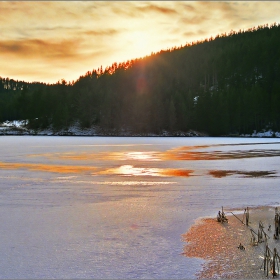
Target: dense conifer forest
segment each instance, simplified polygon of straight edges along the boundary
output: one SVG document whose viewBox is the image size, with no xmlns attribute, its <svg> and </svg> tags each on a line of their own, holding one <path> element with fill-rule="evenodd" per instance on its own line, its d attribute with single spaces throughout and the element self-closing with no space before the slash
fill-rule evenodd
<svg viewBox="0 0 280 280">
<path fill-rule="evenodd" d="M 31 83 L 5 78 L 0 78 L 0 121 L 13 120 L 29 120 L 29 127 L 36 129 L 51 127 L 55 129 L 67 128 L 75 122 L 86 128 L 96 124 L 104 129 L 119 131 L 125 129 L 135 133 L 159 133 L 164 130 L 169 131 L 187 131 L 191 129 L 207 133 L 212 136 L 228 135 L 246 133 L 251 133 L 268 127 L 276 131 L 280 131 L 280 25 L 275 23 L 271 25 L 258 26 L 245 31 L 231 32 L 227 34 L 222 34 L 200 41 L 189 43 L 184 46 L 158 52 L 145 57 L 118 64 L 114 63 L 105 69 L 100 68 L 89 72 L 72 82 L 60 81 L 55 84 Z"/>
</svg>

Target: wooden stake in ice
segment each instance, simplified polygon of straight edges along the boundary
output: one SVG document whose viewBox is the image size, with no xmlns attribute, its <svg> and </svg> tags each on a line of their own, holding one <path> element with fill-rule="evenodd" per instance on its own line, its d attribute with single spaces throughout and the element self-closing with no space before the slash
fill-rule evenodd
<svg viewBox="0 0 280 280">
<path fill-rule="evenodd" d="M 217 217 L 217 221 L 222 223 L 227 222 L 228 222 L 228 220 L 223 210 L 223 205 L 222 208 L 222 212 L 219 211 Z"/>
<path fill-rule="evenodd" d="M 258 235 L 258 243 L 265 242 L 263 241 L 267 241 L 268 238 L 270 238 L 264 230 L 264 226 L 262 222 L 260 220 L 259 224 Z M 264 239 L 263 237 L 264 234 Z"/>
<path fill-rule="evenodd" d="M 271 251 L 267 244 L 266 244 L 264 256 L 264 261 L 263 265 L 265 273 L 266 273 L 266 277 L 268 277 L 269 272 L 272 274 L 273 278 L 278 275 L 279 275 L 279 264 L 280 258 L 276 249 L 277 248 L 274 248 L 274 252 Z"/>
<path fill-rule="evenodd" d="M 243 221 L 236 216 L 233 212 L 229 212 L 232 213 L 234 217 L 235 217 L 244 225 L 245 225 Z"/>
<path fill-rule="evenodd" d="M 274 239 L 279 239 L 279 218 L 280 218 L 277 206 L 275 209 L 275 216 L 274 220 L 275 224 L 275 228 Z"/>
<path fill-rule="evenodd" d="M 274 250 L 272 264 L 272 276 L 274 277 L 278 275 L 279 273 L 279 261 L 280 259 L 276 249 L 275 247 Z M 277 273 L 276 270 L 276 264 L 277 266 Z"/>
<path fill-rule="evenodd" d="M 250 225 L 249 224 L 249 208 L 247 208 L 249 207 L 245 208 L 243 216 L 242 223 L 244 223 L 243 220 L 244 222 L 244 216 L 245 218 L 246 224 L 245 222 L 246 226 Z"/>
<path fill-rule="evenodd" d="M 249 209 L 248 206 L 245 210 L 246 214 L 246 226 L 250 225 L 249 224 Z"/>
<path fill-rule="evenodd" d="M 257 241 L 255 236 L 257 236 L 257 235 L 252 228 L 251 230 L 250 228 L 251 234 L 251 245 L 256 246 L 258 245 L 258 241 Z"/>
<path fill-rule="evenodd" d="M 264 268 L 264 272 L 266 272 L 266 276 L 268 276 L 270 263 L 271 263 L 271 253 L 270 255 L 271 250 L 269 248 L 267 244 L 265 249 L 264 256 L 264 260 L 263 264 Z"/>
</svg>

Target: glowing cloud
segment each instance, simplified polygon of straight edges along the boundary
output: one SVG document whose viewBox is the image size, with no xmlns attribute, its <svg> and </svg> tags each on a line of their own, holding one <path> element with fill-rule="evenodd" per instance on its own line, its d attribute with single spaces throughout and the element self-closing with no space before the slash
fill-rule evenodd
<svg viewBox="0 0 280 280">
<path fill-rule="evenodd" d="M 234 30 L 245 29 L 262 24 L 280 22 L 280 2 L 276 1 L 267 2 L 243 1 L 232 2 L 192 1 L 114 1 L 15 1 L 0 1 L 0 22 L 1 26 L 0 57 L 1 61 L 0 76 L 31 81 L 56 82 L 64 77 L 67 81 L 76 80 L 80 75 L 97 68 L 101 65 L 105 68 L 115 62 L 120 62 L 147 55 L 151 53 L 176 46 L 184 45 L 188 42 L 199 40 Z"/>
</svg>

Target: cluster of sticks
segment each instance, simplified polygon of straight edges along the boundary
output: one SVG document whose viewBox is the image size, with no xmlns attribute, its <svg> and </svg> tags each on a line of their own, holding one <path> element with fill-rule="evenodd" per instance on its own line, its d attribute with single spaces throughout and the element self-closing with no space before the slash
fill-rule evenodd
<svg viewBox="0 0 280 280">
<path fill-rule="evenodd" d="M 279 264 L 280 258 L 276 249 L 275 247 L 272 253 L 272 251 L 269 247 L 267 243 L 267 234 L 265 237 L 266 247 L 265 245 L 264 260 L 263 264 L 261 268 L 263 267 L 267 277 L 269 272 L 272 274 L 273 278 L 278 275 L 279 275 Z M 276 206 L 275 211 L 275 216 L 274 220 L 275 226 L 275 231 L 273 236 L 277 241 L 279 238 L 279 229 L 280 219 L 280 215 L 278 211 L 278 209 Z M 271 224 L 268 229 L 269 231 L 271 227 Z"/>
<path fill-rule="evenodd" d="M 223 210 L 223 205 L 222 207 L 222 211 L 219 211 L 217 215 L 217 221 L 223 223 L 225 222 L 228 223 L 228 220 Z"/>
<path fill-rule="evenodd" d="M 266 247 L 264 255 L 264 261 L 262 267 L 261 265 L 261 269 L 263 267 L 266 274 L 266 277 L 268 277 L 269 271 L 270 271 L 273 277 L 273 278 L 279 274 L 279 264 L 280 258 L 276 249 L 275 247 L 273 253 L 266 243 Z M 277 272 L 276 269 L 276 265 L 277 267 Z"/>
<path fill-rule="evenodd" d="M 268 241 L 266 240 L 270 238 L 266 232 L 264 231 L 264 227 L 262 222 L 260 220 L 259 225 L 258 232 L 256 233 L 252 228 L 250 229 L 251 233 L 251 245 L 255 246 L 259 244 L 258 243 L 266 242 Z"/>
<path fill-rule="evenodd" d="M 279 274 L 279 266 L 280 258 L 276 249 L 275 247 L 273 251 L 272 251 L 267 244 L 270 237 L 268 235 L 264 230 L 264 226 L 262 222 L 260 220 L 258 230 L 257 232 L 250 228 L 251 234 L 251 245 L 256 246 L 260 243 L 265 242 L 264 260 L 261 269 L 263 268 L 266 275 L 267 277 L 270 271 L 271 275 L 272 273 L 273 278 Z M 275 226 L 274 239 L 279 239 L 280 229 L 279 231 L 280 219 L 280 215 L 278 211 L 278 208 L 276 206 L 275 211 L 275 219 L 274 217 Z M 231 212 L 236 218 L 238 218 L 245 226 L 244 219 L 245 217 L 246 219 L 246 226 L 249 226 L 249 208 L 247 207 L 244 212 L 242 221 L 236 216 Z M 269 232 L 271 229 L 271 225 L 269 225 L 268 230 Z"/>
<path fill-rule="evenodd" d="M 280 217 L 277 206 L 275 209 L 275 216 L 274 220 L 275 224 L 275 228 L 274 239 L 279 239 L 279 231 Z"/>
</svg>

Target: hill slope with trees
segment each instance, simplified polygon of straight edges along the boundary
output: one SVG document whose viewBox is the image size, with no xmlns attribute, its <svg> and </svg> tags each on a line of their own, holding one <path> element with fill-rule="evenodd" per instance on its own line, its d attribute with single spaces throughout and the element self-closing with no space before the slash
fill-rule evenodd
<svg viewBox="0 0 280 280">
<path fill-rule="evenodd" d="M 89 72 L 70 83 L 63 80 L 55 84 L 33 83 L 28 83 L 5 78 L 0 78 L 0 121 L 13 120 L 28 120 L 28 126 L 33 129 L 44 129 L 50 127 L 54 130 L 65 129 L 73 124 L 78 124 L 83 128 L 96 126 L 108 131 L 115 131 L 116 135 L 120 134 L 124 130 L 132 133 L 152 133 L 159 134 L 163 131 L 175 132 L 180 131 L 186 132 L 192 130 L 204 132 L 212 136 L 250 134 L 254 131 L 258 131 L 269 128 L 280 132 L 280 24 L 276 24 L 260 26 L 244 31 L 232 32 L 188 44 L 182 47 L 158 52 L 146 57 L 125 62 L 119 64 L 115 63 L 105 69 L 100 68 Z"/>
</svg>

